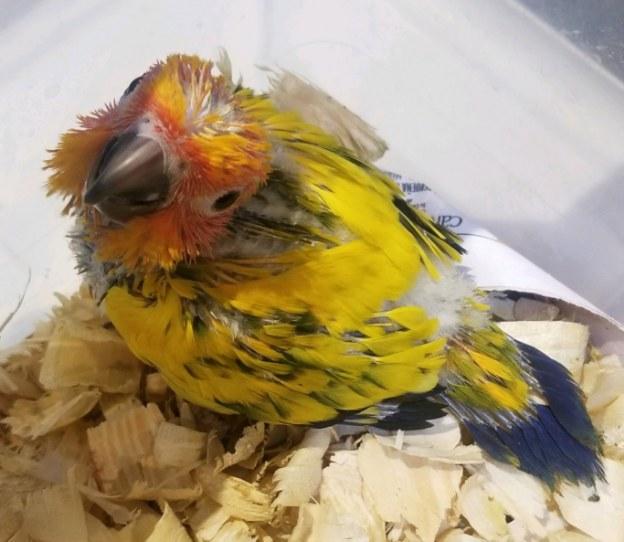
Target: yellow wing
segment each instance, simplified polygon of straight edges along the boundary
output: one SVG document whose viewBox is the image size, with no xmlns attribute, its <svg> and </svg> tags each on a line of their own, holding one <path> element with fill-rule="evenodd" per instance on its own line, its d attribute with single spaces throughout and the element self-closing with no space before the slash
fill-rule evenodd
<svg viewBox="0 0 624 542">
<path fill-rule="evenodd" d="M 331 288 L 341 282 L 337 280 L 321 290 L 307 290 L 310 281 L 296 282 L 331 257 L 324 254 L 322 259 L 289 271 L 287 277 L 267 277 L 245 283 L 245 287 L 205 289 L 202 284 L 176 279 L 159 286 L 165 290 L 149 303 L 150 293 L 145 290 L 140 293 L 118 286 L 110 290 L 105 301 L 108 314 L 133 351 L 143 359 L 157 366 L 175 390 L 191 401 L 225 413 L 241 412 L 255 419 L 288 423 L 313 423 L 336 418 L 344 411 L 355 411 L 407 392 L 425 392 L 436 386 L 438 369 L 444 361 L 444 339 L 430 340 L 438 325 L 417 308 L 402 308 L 387 312 L 367 313 L 366 294 L 347 284 L 352 275 L 344 275 L 345 295 L 356 294 L 351 303 L 341 301 Z M 320 300 L 333 298 L 333 302 L 325 304 Z M 349 310 L 335 312 L 340 306 Z"/>
</svg>

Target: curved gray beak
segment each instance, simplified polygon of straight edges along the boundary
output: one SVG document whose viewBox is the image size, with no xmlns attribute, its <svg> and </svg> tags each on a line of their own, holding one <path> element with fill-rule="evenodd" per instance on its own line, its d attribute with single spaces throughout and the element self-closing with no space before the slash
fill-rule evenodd
<svg viewBox="0 0 624 542">
<path fill-rule="evenodd" d="M 86 188 L 83 198 L 84 203 L 95 206 L 100 212 L 112 220 L 119 222 L 125 222 L 135 217 L 155 211 L 165 203 L 169 194 L 170 182 L 165 170 L 165 157 L 160 144 L 154 139 L 142 135 L 130 130 L 113 139 L 107 144 L 87 180 Z"/>
</svg>

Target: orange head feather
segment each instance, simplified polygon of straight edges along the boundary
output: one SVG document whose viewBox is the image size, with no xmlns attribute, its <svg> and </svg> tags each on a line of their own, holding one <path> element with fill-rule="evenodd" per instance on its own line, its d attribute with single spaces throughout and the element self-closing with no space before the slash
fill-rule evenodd
<svg viewBox="0 0 624 542">
<path fill-rule="evenodd" d="M 235 209 L 253 195 L 265 181 L 270 170 L 271 154 L 267 131 L 251 112 L 257 100 L 250 91 L 234 86 L 227 67 L 218 73 L 213 63 L 194 56 L 172 55 L 165 62 L 156 64 L 138 80 L 133 82 L 119 102 L 80 119 L 80 127 L 64 134 L 47 165 L 52 171 L 48 184 L 49 193 L 59 193 L 69 201 L 65 211 L 75 213 L 80 217 L 100 259 L 122 263 L 128 268 L 171 268 L 181 261 L 210 254 L 210 249 L 224 230 Z M 110 155 L 118 141 L 149 141 L 150 153 L 158 152 L 157 166 L 162 169 L 157 177 L 159 185 L 150 192 L 150 178 L 144 176 L 139 187 L 119 177 L 126 171 L 131 178 L 137 174 L 125 163 L 116 172 L 115 186 L 126 186 L 112 195 L 101 189 L 103 168 L 111 162 Z M 98 184 L 99 204 L 88 205 L 90 184 Z"/>
</svg>

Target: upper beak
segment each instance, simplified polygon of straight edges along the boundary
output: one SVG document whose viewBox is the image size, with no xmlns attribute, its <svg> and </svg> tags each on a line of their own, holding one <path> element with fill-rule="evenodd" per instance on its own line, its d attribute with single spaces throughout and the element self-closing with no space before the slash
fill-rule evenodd
<svg viewBox="0 0 624 542">
<path fill-rule="evenodd" d="M 149 213 L 159 208 L 168 198 L 170 182 L 165 169 L 165 158 L 162 147 L 155 139 L 139 134 L 133 130 L 129 130 L 114 138 L 107 144 L 87 180 L 85 192 L 83 198 L 84 203 L 95 206 L 98 210 L 111 219 L 120 222 L 125 222 L 133 217 Z"/>
</svg>

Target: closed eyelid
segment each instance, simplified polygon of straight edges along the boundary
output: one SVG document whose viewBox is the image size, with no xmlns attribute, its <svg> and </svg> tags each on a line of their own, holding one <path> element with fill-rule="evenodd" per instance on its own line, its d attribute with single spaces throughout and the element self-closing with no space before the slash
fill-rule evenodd
<svg viewBox="0 0 624 542">
<path fill-rule="evenodd" d="M 229 190 L 225 190 L 216 194 L 208 196 L 204 196 L 196 198 L 193 203 L 193 207 L 198 211 L 205 215 L 215 215 L 226 211 L 236 204 L 240 199 L 243 191 L 239 188 L 234 188 Z"/>
<path fill-rule="evenodd" d="M 224 210 L 228 208 L 236 202 L 240 196 L 241 192 L 238 190 L 231 190 L 220 196 L 214 201 L 213 206 L 214 211 L 220 211 Z"/>
</svg>

